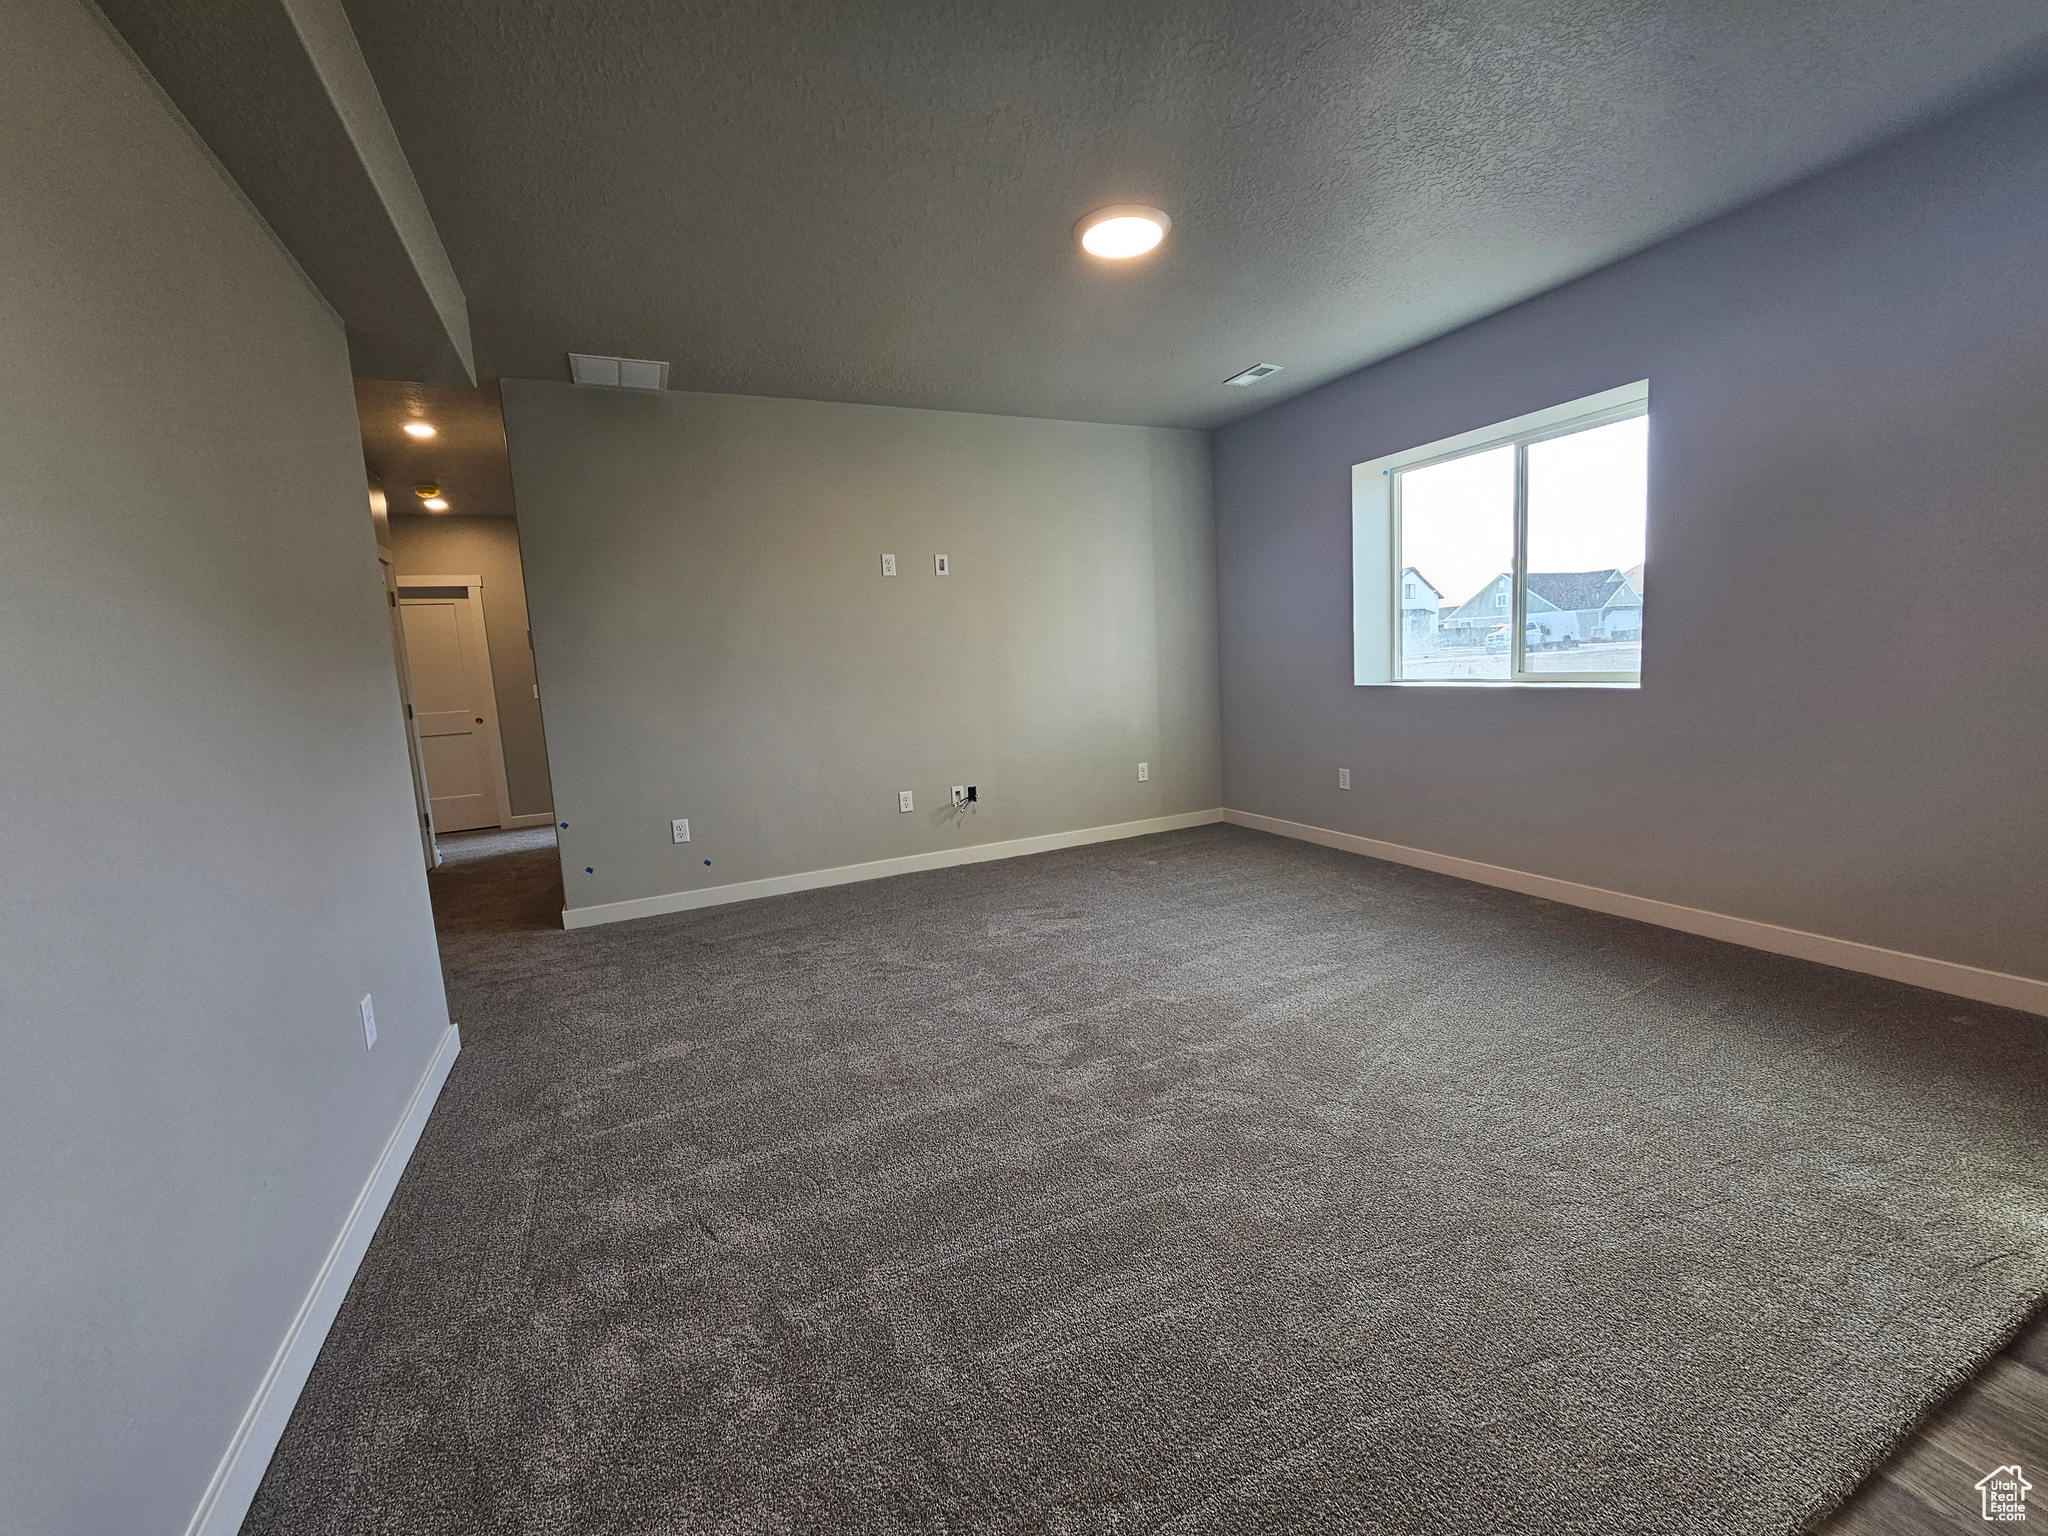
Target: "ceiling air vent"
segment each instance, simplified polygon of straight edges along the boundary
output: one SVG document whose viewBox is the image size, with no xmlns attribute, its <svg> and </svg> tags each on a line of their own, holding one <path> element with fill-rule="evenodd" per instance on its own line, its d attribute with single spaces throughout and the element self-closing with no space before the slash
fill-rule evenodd
<svg viewBox="0 0 2048 1536">
<path fill-rule="evenodd" d="M 1247 368 L 1223 381 L 1226 386 L 1237 387 L 1245 387 L 1256 383 L 1282 370 L 1279 364 L 1261 363 Z"/>
<path fill-rule="evenodd" d="M 577 384 L 659 391 L 667 387 L 669 367 L 667 362 L 568 353 L 572 381 Z"/>
</svg>

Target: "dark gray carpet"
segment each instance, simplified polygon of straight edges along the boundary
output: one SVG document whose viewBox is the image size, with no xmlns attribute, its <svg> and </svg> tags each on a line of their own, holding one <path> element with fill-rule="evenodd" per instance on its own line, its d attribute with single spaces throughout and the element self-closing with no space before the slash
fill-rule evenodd
<svg viewBox="0 0 2048 1536">
<path fill-rule="evenodd" d="M 524 929 L 559 898 L 546 850 L 457 865 L 435 879 L 446 916 L 463 879 L 477 884 L 443 948 L 465 1048 L 243 1529 L 266 1534 L 960 1531 L 1790 1532 L 1841 1497 L 1920 1412 L 2015 1330 L 2048 1286 L 2048 1047 L 2043 1021 L 1223 826 L 567 934 Z"/>
</svg>

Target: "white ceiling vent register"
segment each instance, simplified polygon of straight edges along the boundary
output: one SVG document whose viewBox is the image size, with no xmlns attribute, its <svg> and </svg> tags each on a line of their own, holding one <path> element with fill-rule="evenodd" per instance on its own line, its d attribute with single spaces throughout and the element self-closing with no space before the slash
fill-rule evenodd
<svg viewBox="0 0 2048 1536">
<path fill-rule="evenodd" d="M 1226 386 L 1237 387 L 1245 387 L 1256 383 L 1282 370 L 1280 365 L 1268 363 L 1259 363 L 1247 368 L 1223 381 Z"/>
<path fill-rule="evenodd" d="M 576 354 L 568 354 L 572 381 L 577 384 L 659 391 L 667 387 L 669 368 L 668 362 Z"/>
</svg>

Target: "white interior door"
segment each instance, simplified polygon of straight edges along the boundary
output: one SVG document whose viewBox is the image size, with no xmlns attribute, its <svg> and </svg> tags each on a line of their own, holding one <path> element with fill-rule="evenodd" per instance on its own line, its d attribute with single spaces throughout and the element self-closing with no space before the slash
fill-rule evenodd
<svg viewBox="0 0 2048 1536">
<path fill-rule="evenodd" d="M 473 577 L 401 576 L 399 594 L 415 714 L 436 831 L 451 832 L 503 825 L 510 810 L 483 617 L 480 580 Z"/>
</svg>

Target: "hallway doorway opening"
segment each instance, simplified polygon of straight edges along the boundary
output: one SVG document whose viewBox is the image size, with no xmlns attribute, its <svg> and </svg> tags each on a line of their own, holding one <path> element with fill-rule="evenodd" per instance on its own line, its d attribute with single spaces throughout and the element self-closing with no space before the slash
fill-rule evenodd
<svg viewBox="0 0 2048 1536">
<path fill-rule="evenodd" d="M 524 574 L 501 407 L 495 385 L 474 389 L 358 379 L 355 390 L 366 466 L 394 623 L 393 635 L 427 866 L 437 868 L 452 835 L 486 830 L 553 829 L 554 816 L 539 684 L 527 614 Z"/>
</svg>

